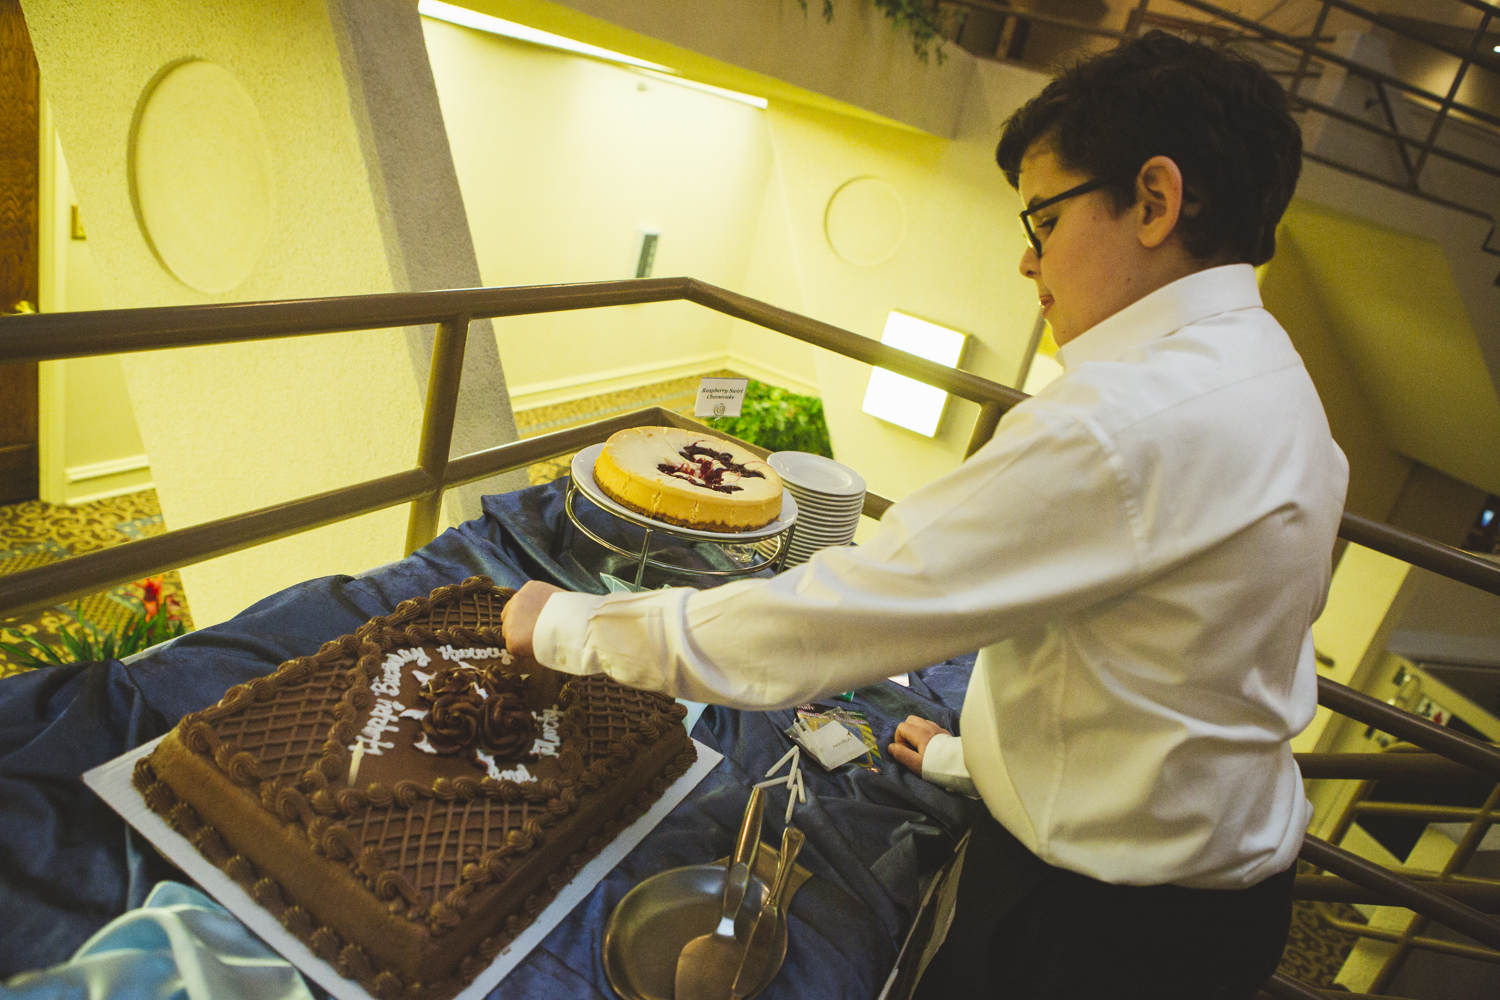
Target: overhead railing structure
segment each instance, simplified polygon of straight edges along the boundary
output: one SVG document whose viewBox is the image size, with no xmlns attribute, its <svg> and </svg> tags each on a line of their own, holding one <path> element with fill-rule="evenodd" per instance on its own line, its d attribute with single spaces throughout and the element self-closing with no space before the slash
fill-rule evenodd
<svg viewBox="0 0 1500 1000">
<path fill-rule="evenodd" d="M 708 428 L 657 407 L 449 459 L 449 452 L 469 323 L 479 319 L 684 300 L 926 383 L 980 405 L 966 452 L 971 455 L 992 437 L 1004 413 L 1028 396 L 1015 389 L 896 349 L 857 334 L 693 279 L 664 278 L 563 285 L 431 291 L 273 302 L 0 316 L 0 364 L 50 360 L 343 332 L 437 324 L 416 468 L 0 577 L 0 621 L 140 579 L 400 504 L 411 503 L 405 548 L 411 553 L 435 538 L 444 490 L 581 450 L 625 427 L 667 424 Z M 1429 753 L 1420 764 L 1400 760 L 1400 755 L 1348 754 L 1298 755 L 1306 776 L 1368 779 L 1392 767 L 1464 768 L 1500 783 L 1500 751 L 1320 676 L 1319 703 L 1339 714 L 1377 728 Z M 1433 880 L 1390 871 L 1326 841 L 1308 836 L 1301 856 L 1340 881 L 1307 883 L 1323 897 L 1340 892 L 1411 908 L 1500 951 L 1497 899 L 1443 874 Z M 1478 588 L 1500 595 L 1500 565 L 1388 525 L 1344 513 L 1340 537 Z M 1287 999 L 1323 996 L 1301 984 L 1277 975 L 1265 991 Z M 1491 804 L 1471 819 L 1479 838 L 1497 818 L 1493 795 Z M 867 493 L 864 514 L 879 519 L 891 501 Z"/>
<path fill-rule="evenodd" d="M 1116 27 L 1042 14 L 994 0 L 943 0 L 945 5 L 993 12 L 1023 23 L 1047 24 L 1123 43 L 1154 27 L 1216 43 L 1252 43 L 1262 49 L 1246 52 L 1264 61 L 1295 60 L 1295 69 L 1276 74 L 1284 77 L 1293 111 L 1310 111 L 1390 141 L 1401 163 L 1401 176 L 1394 177 L 1373 171 L 1365 157 L 1341 159 L 1304 149 L 1304 158 L 1490 222 L 1495 221 L 1483 196 L 1468 202 L 1439 194 L 1423 183 L 1424 170 L 1432 158 L 1446 160 L 1490 179 L 1500 179 L 1500 164 L 1485 161 L 1440 142 L 1444 128 L 1458 115 L 1467 123 L 1489 131 L 1500 141 L 1500 115 L 1457 99 L 1471 68 L 1494 55 L 1486 41 L 1500 25 L 1500 9 L 1480 0 L 1433 0 L 1432 7 L 1472 9 L 1478 16 L 1478 24 L 1462 45 L 1416 32 L 1397 18 L 1347 0 L 1303 0 L 1302 6 L 1317 9 L 1312 30 L 1303 37 L 1280 32 L 1219 3 L 1194 0 L 1140 0 L 1129 9 L 1125 25 Z M 1334 10 L 1458 60 L 1447 88 L 1442 92 L 1348 58 L 1326 48 L 1325 29 Z M 1381 110 L 1384 125 L 1317 100 L 1304 85 L 1330 66 L 1370 83 Z M 1403 94 L 1434 113 L 1422 136 L 1404 132 L 1391 100 L 1392 91 Z M 1482 249 L 1500 256 L 1488 237 Z M 1203 20 L 1179 15 L 1191 13 L 1205 15 Z"/>
</svg>

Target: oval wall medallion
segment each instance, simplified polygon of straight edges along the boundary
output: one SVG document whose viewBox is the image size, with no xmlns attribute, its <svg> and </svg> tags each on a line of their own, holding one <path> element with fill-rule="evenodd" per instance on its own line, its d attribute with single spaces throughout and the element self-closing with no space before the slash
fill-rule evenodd
<svg viewBox="0 0 1500 1000">
<path fill-rule="evenodd" d="M 248 93 L 228 70 L 214 63 L 191 59 L 166 70 L 142 96 L 131 139 L 130 176 L 132 195 L 141 229 L 162 265 L 181 282 L 201 292 L 220 295 L 242 284 L 260 260 L 266 246 L 273 209 L 271 158 L 260 117 Z"/>
<path fill-rule="evenodd" d="M 858 266 L 874 266 L 889 260 L 899 249 L 906 235 L 907 217 L 903 200 L 894 187 L 879 178 L 866 176 L 852 179 L 840 186 L 829 200 L 825 213 L 825 233 L 831 247 L 841 259 Z"/>
</svg>

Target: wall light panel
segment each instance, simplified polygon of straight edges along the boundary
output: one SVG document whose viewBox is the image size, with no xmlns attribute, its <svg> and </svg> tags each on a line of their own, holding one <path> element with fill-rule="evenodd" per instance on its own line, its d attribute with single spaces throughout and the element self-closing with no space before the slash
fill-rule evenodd
<svg viewBox="0 0 1500 1000">
<path fill-rule="evenodd" d="M 863 412 L 931 438 L 936 435 L 949 394 L 938 388 L 880 368 L 875 368 L 871 373 L 862 407 Z M 881 338 L 881 343 L 955 368 L 960 362 L 967 338 L 966 334 L 893 310 L 888 316 Z"/>
</svg>

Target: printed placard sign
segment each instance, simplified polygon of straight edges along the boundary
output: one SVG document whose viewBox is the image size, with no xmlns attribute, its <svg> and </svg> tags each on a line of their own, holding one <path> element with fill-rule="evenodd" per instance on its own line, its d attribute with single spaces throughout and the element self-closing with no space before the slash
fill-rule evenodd
<svg viewBox="0 0 1500 1000">
<path fill-rule="evenodd" d="M 706 377 L 701 379 L 695 407 L 695 417 L 738 417 L 741 413 L 744 397 L 748 383 L 748 378 L 726 378 Z"/>
</svg>

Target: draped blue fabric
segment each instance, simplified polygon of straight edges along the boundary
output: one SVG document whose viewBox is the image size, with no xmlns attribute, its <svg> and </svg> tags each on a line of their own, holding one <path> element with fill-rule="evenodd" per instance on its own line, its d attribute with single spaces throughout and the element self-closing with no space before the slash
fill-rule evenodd
<svg viewBox="0 0 1500 1000">
<path fill-rule="evenodd" d="M 5 1000 L 63 1000 L 74 997 L 108 997 L 112 1000 L 217 1000 L 230 997 L 260 1000 L 311 1000 L 311 995 L 295 968 L 248 931 L 230 912 L 193 887 L 169 881 L 158 883 L 140 906 L 111 921 L 65 964 L 20 975 L 0 989 Z"/>
<path fill-rule="evenodd" d="M 165 732 L 185 713 L 211 705 L 225 691 L 395 608 L 400 601 L 480 573 L 511 587 L 533 578 L 601 594 L 597 570 L 633 577 L 629 562 L 582 537 L 564 515 L 562 482 L 485 498 L 485 516 L 450 530 L 412 556 L 357 577 L 333 576 L 302 583 L 262 600 L 226 623 L 197 631 L 129 665 L 117 660 L 44 669 L 0 680 L 0 979 L 65 962 L 110 920 L 145 903 L 150 887 L 164 879 L 188 880 L 139 838 L 79 780 L 81 773 Z M 971 821 L 979 804 L 945 793 L 887 760 L 878 774 L 847 766 L 832 774 L 806 768 L 808 800 L 794 822 L 809 836 L 799 861 L 816 875 L 791 902 L 787 965 L 764 995 L 769 999 L 802 996 L 867 998 L 879 991 L 929 880 Z M 602 929 L 615 903 L 640 880 L 663 869 L 728 855 L 749 788 L 788 748 L 789 711 L 745 712 L 709 707 L 692 734 L 727 757 L 494 992 L 495 997 L 558 998 L 611 997 L 598 955 Z M 907 714 L 919 714 L 954 729 L 973 660 L 971 655 L 918 671 L 909 690 L 887 682 L 857 691 L 853 706 L 869 715 L 882 747 Z M 590 508 L 585 501 L 578 508 L 593 530 L 628 549 L 639 548 L 641 534 Z M 681 548 L 667 554 L 678 565 L 722 569 L 718 552 Z M 785 792 L 773 789 L 763 839 L 778 843 Z M 657 586 L 668 578 L 650 569 L 644 583 Z"/>
</svg>

